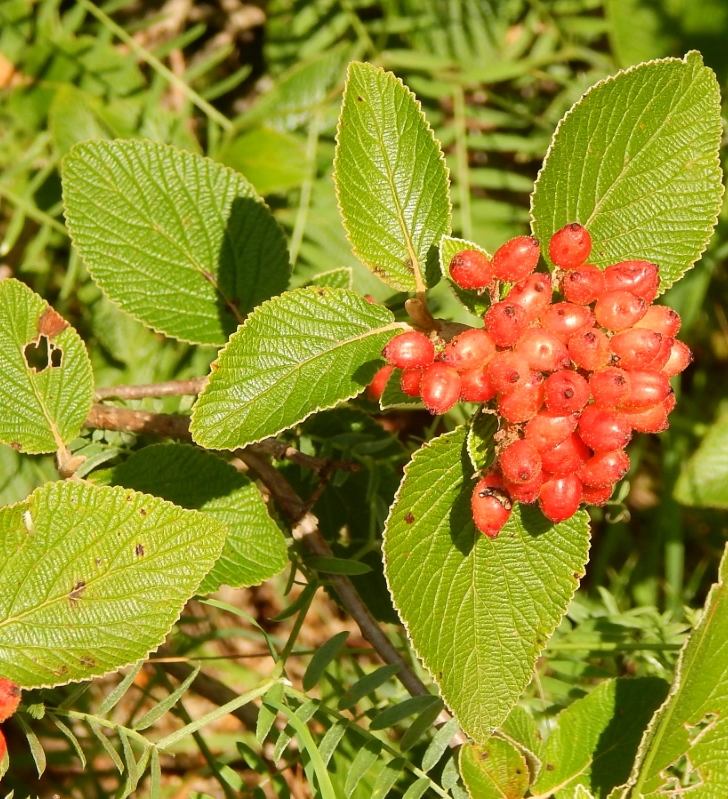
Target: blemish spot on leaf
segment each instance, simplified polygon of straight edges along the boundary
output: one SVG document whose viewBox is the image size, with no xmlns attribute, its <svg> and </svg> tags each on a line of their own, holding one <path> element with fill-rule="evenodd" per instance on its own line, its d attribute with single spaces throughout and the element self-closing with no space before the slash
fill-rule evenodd
<svg viewBox="0 0 728 799">
<path fill-rule="evenodd" d="M 53 339 L 65 329 L 71 325 L 59 314 L 53 309 L 49 307 L 44 312 L 39 318 L 37 328 L 40 335 Z"/>
<path fill-rule="evenodd" d="M 415 516 L 410 512 L 405 515 L 404 520 L 407 524 L 411 524 L 415 522 Z"/>
<path fill-rule="evenodd" d="M 84 656 L 80 658 L 80 662 L 83 666 L 90 667 L 95 666 L 96 661 L 92 657 L 88 656 Z"/>
<path fill-rule="evenodd" d="M 138 543 L 135 547 L 135 554 L 137 557 L 141 557 L 145 555 L 145 549 L 143 545 L 144 544 Z"/>
<path fill-rule="evenodd" d="M 147 514 L 147 513 L 146 509 L 142 508 L 141 507 L 139 511 L 141 516 L 146 516 Z"/>
<path fill-rule="evenodd" d="M 69 600 L 72 606 L 76 604 L 81 597 L 85 591 L 86 585 L 85 581 L 80 580 L 75 583 L 73 590 L 69 594 Z"/>
<path fill-rule="evenodd" d="M 95 562 L 96 566 L 100 567 L 102 564 L 102 559 L 98 557 L 96 559 L 95 557 Z"/>
<path fill-rule="evenodd" d="M 545 767 L 547 771 L 551 771 L 554 770 L 554 765 L 549 763 Z"/>
</svg>

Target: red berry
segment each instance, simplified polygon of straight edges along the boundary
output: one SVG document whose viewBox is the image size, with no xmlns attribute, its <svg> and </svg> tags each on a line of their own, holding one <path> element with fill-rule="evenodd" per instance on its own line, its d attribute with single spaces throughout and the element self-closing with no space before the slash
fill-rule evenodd
<svg viewBox="0 0 728 799">
<path fill-rule="evenodd" d="M 588 305 L 594 302 L 605 290 L 604 272 L 593 264 L 585 264 L 569 272 L 564 276 L 562 284 L 562 292 L 567 301 L 580 305 Z"/>
<path fill-rule="evenodd" d="M 578 475 L 583 484 L 596 488 L 604 488 L 612 485 L 625 476 L 630 466 L 630 459 L 622 448 L 614 450 L 598 452 L 591 457 L 579 471 Z"/>
<path fill-rule="evenodd" d="M 434 361 L 435 351 L 433 342 L 423 334 L 415 331 L 410 331 L 398 335 L 391 339 L 384 348 L 382 354 L 389 364 L 401 369 L 416 367 L 424 367 L 429 365 Z"/>
<path fill-rule="evenodd" d="M 658 334 L 656 335 L 661 335 L 661 343 L 658 352 L 645 368 L 652 370 L 660 371 L 665 367 L 669 360 L 671 355 L 673 346 L 675 339 L 669 336 Z"/>
<path fill-rule="evenodd" d="M 627 290 L 643 298 L 648 305 L 656 298 L 659 287 L 659 277 L 657 265 L 646 261 L 634 260 L 620 263 L 606 268 L 604 274 L 606 291 Z"/>
<path fill-rule="evenodd" d="M 674 409 L 676 405 L 676 398 L 674 392 L 673 392 L 664 400 L 662 404 L 665 409 L 667 415 L 669 415 Z"/>
<path fill-rule="evenodd" d="M 529 321 L 526 311 L 518 304 L 508 301 L 503 301 L 494 304 L 489 308 L 484 317 L 486 329 L 497 346 L 504 347 L 511 347 L 527 328 Z"/>
<path fill-rule="evenodd" d="M 632 328 L 613 335 L 610 345 L 612 351 L 618 360 L 619 367 L 628 370 L 645 369 L 652 360 L 659 354 L 663 340 L 663 336 L 655 331 L 639 328 Z"/>
<path fill-rule="evenodd" d="M 537 501 L 544 478 L 544 473 L 542 471 L 527 483 L 516 483 L 512 482 L 507 479 L 504 480 L 505 487 L 512 500 L 527 504 L 531 504 Z"/>
<path fill-rule="evenodd" d="M 409 368 L 404 370 L 403 369 L 400 379 L 400 387 L 402 392 L 412 397 L 420 397 L 420 386 L 423 370 L 420 368 Z"/>
<path fill-rule="evenodd" d="M 15 713 L 20 702 L 21 696 L 21 690 L 19 686 L 11 680 L 4 678 L 0 678 L 0 722 L 4 722 Z"/>
<path fill-rule="evenodd" d="M 633 326 L 645 315 L 648 305 L 644 299 L 628 291 L 621 290 L 607 291 L 600 296 L 595 305 L 594 312 L 597 322 L 603 327 L 611 331 L 621 331 Z"/>
<path fill-rule="evenodd" d="M 623 413 L 627 421 L 636 432 L 649 433 L 660 433 L 669 428 L 667 416 L 668 412 L 663 401 L 653 406 L 637 410 L 625 411 Z"/>
<path fill-rule="evenodd" d="M 452 279 L 459 287 L 472 290 L 487 287 L 493 279 L 495 272 L 492 262 L 482 253 L 476 250 L 462 250 L 452 258 L 449 268 Z"/>
<path fill-rule="evenodd" d="M 525 358 L 530 368 L 540 372 L 551 372 L 570 367 L 570 358 L 566 347 L 555 335 L 542 328 L 528 328 L 515 344 L 514 351 Z"/>
<path fill-rule="evenodd" d="M 367 387 L 367 394 L 368 398 L 377 403 L 382 395 L 389 379 L 395 367 L 389 365 L 385 365 L 376 372 L 371 382 Z"/>
<path fill-rule="evenodd" d="M 501 478 L 495 475 L 487 475 L 478 482 L 473 491 L 471 502 L 471 508 L 475 525 L 482 533 L 491 538 L 496 538 L 510 516 L 512 503 Z"/>
<path fill-rule="evenodd" d="M 542 471 L 541 458 L 532 444 L 525 440 L 517 440 L 510 444 L 501 451 L 499 461 L 504 478 L 515 483 L 527 483 L 535 479 Z"/>
<path fill-rule="evenodd" d="M 684 370 L 694 359 L 692 351 L 683 342 L 674 339 L 667 362 L 662 366 L 661 371 L 669 377 L 675 376 Z"/>
<path fill-rule="evenodd" d="M 540 245 L 537 239 L 526 236 L 519 236 L 508 241 L 497 250 L 492 258 L 496 277 L 500 280 L 511 282 L 522 280 L 533 272 L 538 262 L 540 254 Z"/>
<path fill-rule="evenodd" d="M 537 414 L 543 405 L 544 391 L 544 378 L 540 373 L 531 371 L 525 385 L 513 392 L 499 395 L 497 405 L 498 413 L 507 421 L 513 423 L 526 422 Z"/>
<path fill-rule="evenodd" d="M 536 319 L 551 302 L 552 292 L 552 284 L 550 275 L 542 273 L 536 273 L 515 284 L 507 294 L 506 300 L 520 305 L 526 312 L 529 321 Z"/>
<path fill-rule="evenodd" d="M 630 410 L 637 410 L 661 403 L 672 391 L 668 377 L 665 373 L 649 370 L 633 370 L 629 374 L 630 389 L 626 398 L 622 404 L 622 408 Z"/>
<path fill-rule="evenodd" d="M 484 329 L 469 329 L 458 335 L 446 345 L 440 357 L 443 362 L 459 371 L 464 371 L 484 367 L 493 356 L 496 350 L 495 343 Z"/>
<path fill-rule="evenodd" d="M 540 452 L 545 450 L 552 449 L 564 441 L 576 428 L 579 417 L 575 414 L 567 414 L 546 410 L 542 410 L 529 420 L 524 429 L 525 438 Z"/>
<path fill-rule="evenodd" d="M 597 488 L 586 485 L 582 485 L 582 503 L 589 505 L 603 506 L 606 505 L 613 492 L 613 485 Z"/>
<path fill-rule="evenodd" d="M 544 383 L 544 399 L 546 406 L 549 410 L 566 414 L 580 411 L 588 403 L 590 392 L 588 384 L 584 377 L 577 373 L 569 370 L 562 370 L 549 376 Z"/>
<path fill-rule="evenodd" d="M 486 368 L 460 372 L 461 386 L 460 400 L 470 402 L 481 403 L 486 402 L 495 397 L 497 392 L 493 385 Z"/>
<path fill-rule="evenodd" d="M 661 305 L 651 305 L 645 314 L 639 321 L 635 323 L 634 327 L 650 329 L 667 336 L 675 337 L 679 331 L 681 324 L 681 319 L 678 313 L 671 308 Z"/>
<path fill-rule="evenodd" d="M 430 365 L 423 370 L 420 386 L 420 395 L 425 406 L 433 415 L 440 415 L 445 413 L 456 404 L 460 396 L 461 384 L 460 377 L 456 370 L 449 366 L 438 362 Z"/>
<path fill-rule="evenodd" d="M 614 367 L 608 367 L 594 372 L 589 378 L 589 386 L 592 397 L 596 406 L 606 408 L 615 408 L 621 405 L 628 396 L 630 386 L 628 374 L 622 369 Z"/>
<path fill-rule="evenodd" d="M 542 327 L 555 335 L 562 343 L 567 344 L 572 335 L 585 328 L 594 326 L 595 316 L 589 308 L 567 302 L 551 304 L 540 316 L 540 320 Z"/>
<path fill-rule="evenodd" d="M 0 733 L 0 764 L 5 757 L 7 750 L 7 745 L 6 740 L 1 730 Z"/>
<path fill-rule="evenodd" d="M 590 234 L 583 226 L 576 222 L 565 226 L 554 234 L 549 244 L 549 256 L 555 265 L 568 270 L 574 269 L 584 264 L 590 255 L 592 246 Z"/>
<path fill-rule="evenodd" d="M 496 353 L 487 366 L 488 374 L 497 393 L 508 394 L 525 385 L 530 373 L 529 365 L 526 359 L 516 351 L 507 350 Z"/>
<path fill-rule="evenodd" d="M 551 522 L 558 523 L 564 521 L 574 515 L 580 503 L 582 494 L 582 486 L 579 479 L 575 474 L 552 478 L 543 483 L 539 498 L 539 504 L 542 512 Z"/>
<path fill-rule="evenodd" d="M 588 461 L 592 454 L 590 450 L 577 433 L 571 433 L 566 439 L 555 447 L 541 452 L 541 457 L 544 470 L 555 476 L 562 476 L 575 473 Z"/>
<path fill-rule="evenodd" d="M 577 366 L 589 371 L 597 370 L 607 365 L 611 359 L 610 342 L 605 333 L 597 328 L 587 328 L 576 333 L 569 339 L 568 351 L 571 358 Z"/>
<path fill-rule="evenodd" d="M 624 448 L 631 438 L 631 425 L 624 414 L 610 409 L 599 408 L 595 405 L 590 405 L 583 410 L 578 427 L 579 434 L 586 445 L 596 452 L 614 450 Z"/>
</svg>

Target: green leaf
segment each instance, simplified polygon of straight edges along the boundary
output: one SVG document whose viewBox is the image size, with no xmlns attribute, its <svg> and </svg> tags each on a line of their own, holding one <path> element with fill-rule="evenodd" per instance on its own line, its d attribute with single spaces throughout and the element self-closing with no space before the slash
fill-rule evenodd
<svg viewBox="0 0 728 799">
<path fill-rule="evenodd" d="M 590 261 L 601 267 L 628 259 L 646 259 L 659 264 L 662 292 L 680 278 L 699 257 L 707 245 L 721 207 L 722 187 L 718 151 L 721 139 L 720 94 L 714 73 L 704 66 L 699 52 L 691 52 L 683 59 L 667 59 L 639 65 L 593 86 L 559 124 L 532 197 L 533 231 L 541 240 L 545 258 L 551 235 L 567 223 L 578 221 L 589 229 L 594 244 Z"/>
<path fill-rule="evenodd" d="M 277 434 L 305 419 L 316 411 L 331 407 L 360 393 L 370 381 L 381 362 L 381 350 L 400 325 L 393 322 L 393 314 L 383 306 L 371 304 L 354 292 L 323 287 L 309 287 L 288 292 L 263 304 L 253 312 L 221 352 L 208 383 L 194 407 L 191 425 L 192 436 L 199 445 L 215 449 L 235 449 Z"/>
<path fill-rule="evenodd" d="M 304 674 L 302 681 L 304 691 L 309 691 L 318 684 L 326 669 L 329 665 L 337 656 L 339 652 L 344 645 L 349 634 L 347 631 L 343 631 L 330 638 L 316 650 Z"/>
<path fill-rule="evenodd" d="M 423 756 L 422 761 L 422 770 L 426 772 L 430 771 L 439 761 L 448 747 L 454 735 L 460 731 L 458 720 L 453 718 L 441 727 L 435 734 Z"/>
<path fill-rule="evenodd" d="M 203 344 L 222 345 L 249 311 L 286 288 L 290 270 L 284 236 L 267 208 L 244 177 L 206 158 L 150 141 L 88 141 L 75 146 L 63 161 L 63 184 L 66 219 L 72 239 L 93 277 L 106 294 L 123 309 L 156 330 L 180 339 Z"/>
<path fill-rule="evenodd" d="M 327 731 L 321 740 L 319 748 L 321 758 L 325 765 L 327 765 L 336 748 L 346 732 L 348 725 L 348 721 L 336 721 Z"/>
<path fill-rule="evenodd" d="M 467 449 L 470 460 L 475 470 L 485 470 L 493 461 L 495 453 L 495 443 L 494 436 L 498 429 L 498 419 L 496 415 L 485 411 L 482 405 L 470 420 L 467 438 Z"/>
<path fill-rule="evenodd" d="M 334 177 L 344 226 L 357 257 L 388 285 L 403 291 L 424 291 L 427 255 L 431 246 L 450 230 L 451 218 L 447 170 L 441 150 L 412 92 L 394 75 L 369 64 L 354 62 L 349 66 L 338 130 Z"/>
<path fill-rule="evenodd" d="M 405 766 L 406 762 L 404 758 L 398 757 L 388 762 L 381 770 L 374 784 L 371 795 L 371 799 L 384 799 L 397 781 Z"/>
<path fill-rule="evenodd" d="M 540 766 L 539 754 L 541 750 L 541 736 L 535 721 L 521 705 L 516 705 L 510 713 L 499 729 L 500 735 L 506 738 L 518 748 L 526 753 L 527 757 L 533 762 L 536 772 Z"/>
<path fill-rule="evenodd" d="M 189 687 L 196 678 L 202 666 L 198 665 L 179 686 L 163 700 L 158 703 L 134 722 L 133 727 L 134 730 L 143 730 L 150 727 L 176 704 L 184 695 Z"/>
<path fill-rule="evenodd" d="M 584 570 L 589 544 L 588 516 L 582 511 L 562 524 L 552 525 L 534 508 L 516 505 L 499 538 L 492 540 L 478 534 L 473 524 L 470 505 L 474 473 L 466 448 L 467 429 L 461 427 L 428 443 L 414 455 L 407 468 L 386 525 L 384 538 L 385 570 L 393 599 L 416 651 L 439 686 L 444 700 L 457 716 L 462 728 L 477 741 L 485 741 L 506 716 L 531 678 L 535 660 L 562 617 Z"/>
<path fill-rule="evenodd" d="M 635 765 L 627 787 L 631 798 L 668 796 L 683 793 L 674 769 L 688 762 L 690 785 L 698 786 L 684 793 L 707 799 L 723 799 L 728 793 L 728 662 L 725 653 L 728 630 L 728 547 L 725 548 L 719 569 L 719 581 L 711 588 L 699 623 L 692 633 L 681 653 L 676 674 L 668 698 L 653 718 L 641 742 Z M 619 797 L 628 796 L 625 790 Z"/>
<path fill-rule="evenodd" d="M 138 661 L 159 645 L 219 555 L 227 533 L 224 525 L 195 511 L 185 510 L 157 498 L 118 487 L 98 487 L 83 483 L 57 481 L 37 489 L 26 501 L 0 510 L 0 580 L 17 588 L 0 594 L 0 659 L 2 675 L 27 688 L 60 685 L 103 674 Z"/>
<path fill-rule="evenodd" d="M 363 698 L 374 691 L 389 680 L 393 676 L 399 672 L 400 668 L 399 664 L 389 664 L 378 668 L 363 677 L 352 685 L 340 698 L 338 704 L 338 710 L 344 710 L 353 707 Z"/>
<path fill-rule="evenodd" d="M 471 799 L 522 799 L 528 787 L 530 777 L 525 758 L 518 750 L 505 740 L 493 737 L 483 745 L 466 744 L 460 750 L 460 771 Z"/>
<path fill-rule="evenodd" d="M 362 575 L 372 572 L 372 568 L 365 563 L 344 558 L 326 557 L 312 557 L 305 560 L 306 565 L 322 573 L 327 574 Z"/>
<path fill-rule="evenodd" d="M 393 726 L 408 717 L 422 712 L 436 706 L 442 709 L 442 703 L 439 697 L 431 695 L 422 695 L 408 698 L 395 705 L 390 706 L 374 717 L 369 726 L 369 730 L 379 730 L 386 729 Z"/>
<path fill-rule="evenodd" d="M 223 584 L 236 588 L 257 585 L 279 573 L 288 563 L 286 540 L 281 531 L 271 518 L 259 491 L 253 482 L 217 456 L 183 444 L 159 444 L 146 447 L 112 470 L 111 479 L 113 483 L 158 496 L 182 507 L 200 511 L 226 525 L 228 536 L 220 558 L 199 587 L 199 593 L 206 594 L 215 591 Z"/>
<path fill-rule="evenodd" d="M 590 790 L 597 799 L 605 799 L 613 788 L 627 779 L 643 732 L 654 712 L 664 700 L 669 686 L 664 680 L 652 676 L 634 679 L 627 678 L 605 681 L 585 697 L 576 701 L 558 715 L 556 728 L 542 747 L 540 754 L 543 766 L 533 787 L 533 793 L 550 795 L 552 791 L 558 799 L 572 798 L 576 784 L 581 784 Z"/>
<path fill-rule="evenodd" d="M 14 279 L 0 280 L 0 416 L 0 440 L 25 453 L 44 453 L 56 451 L 77 436 L 93 402 L 93 379 L 90 362 L 83 342 L 74 329 L 41 298 L 22 283 Z"/>
<path fill-rule="evenodd" d="M 456 254 L 464 250 L 476 250 L 490 259 L 491 255 L 483 248 L 473 242 L 449 236 L 443 236 L 439 244 L 439 261 L 442 274 L 447 281 L 462 304 L 472 313 L 477 316 L 482 316 L 490 305 L 490 298 L 486 289 L 481 291 L 464 289 L 457 285 L 450 277 L 449 266 L 452 259 Z"/>
<path fill-rule="evenodd" d="M 345 794 L 347 798 L 351 796 L 359 783 L 369 769 L 377 760 L 382 750 L 382 743 L 377 740 L 369 740 L 359 750 L 352 763 L 345 782 Z"/>
<path fill-rule="evenodd" d="M 265 700 L 268 696 L 272 702 L 281 702 L 284 694 L 284 687 L 282 683 L 276 683 L 271 688 L 264 696 L 258 715 L 255 733 L 257 742 L 262 746 L 270 731 L 277 715 L 277 711 L 271 710 L 266 704 Z"/>
<path fill-rule="evenodd" d="M 345 266 L 316 274 L 310 281 L 309 285 L 314 286 L 324 286 L 332 288 L 336 288 L 352 290 L 353 286 L 353 268 Z"/>
<path fill-rule="evenodd" d="M 724 411 L 709 429 L 705 437 L 696 451 L 688 461 L 684 462 L 673 493 L 679 502 L 688 505 L 722 508 L 728 508 L 728 411 Z"/>
</svg>

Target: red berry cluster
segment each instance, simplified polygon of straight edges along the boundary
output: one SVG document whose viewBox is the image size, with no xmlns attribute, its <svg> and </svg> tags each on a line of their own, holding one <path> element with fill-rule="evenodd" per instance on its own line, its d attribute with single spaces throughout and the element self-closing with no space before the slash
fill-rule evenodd
<svg viewBox="0 0 728 799">
<path fill-rule="evenodd" d="M 488 290 L 498 297 L 501 281 L 513 284 L 503 299 L 492 304 L 484 316 L 485 327 L 461 332 L 438 351 L 432 340 L 420 332 L 408 332 L 391 339 L 382 353 L 388 363 L 382 389 L 394 366 L 402 370 L 401 389 L 410 396 L 419 396 L 432 413 L 443 414 L 459 400 L 483 403 L 495 399 L 496 413 L 506 423 L 499 432 L 495 464 L 477 484 L 471 500 L 475 525 L 487 536 L 496 537 L 510 515 L 513 501 L 539 504 L 545 516 L 556 523 L 570 518 L 582 504 L 604 505 L 631 463 L 624 449 L 634 432 L 661 432 L 668 427 L 667 417 L 675 403 L 669 380 L 692 361 L 692 352 L 676 338 L 681 317 L 669 307 L 652 305 L 659 288 L 658 266 L 643 260 L 624 261 L 602 270 L 586 262 L 591 252 L 591 238 L 586 228 L 574 222 L 555 233 L 549 244 L 549 256 L 557 268 L 552 274 L 535 272 L 539 257 L 539 241 L 525 236 L 512 239 L 498 249 L 491 260 L 475 249 L 456 253 L 450 264 L 451 278 L 464 289 Z"/>
</svg>

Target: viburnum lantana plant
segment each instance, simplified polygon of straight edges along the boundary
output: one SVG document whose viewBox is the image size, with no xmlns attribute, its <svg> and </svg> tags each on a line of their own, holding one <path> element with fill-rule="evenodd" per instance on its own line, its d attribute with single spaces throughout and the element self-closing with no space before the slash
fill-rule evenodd
<svg viewBox="0 0 728 799">
<path fill-rule="evenodd" d="M 368 414 L 416 407 L 444 417 L 439 432 L 412 455 L 386 520 L 381 551 L 388 590 L 414 650 L 469 743 L 461 749 L 460 772 L 472 796 L 486 796 L 484 781 L 541 796 L 581 786 L 580 796 L 636 795 L 671 784 L 661 757 L 669 729 L 693 712 L 680 691 L 695 662 L 710 659 L 711 625 L 728 624 L 722 581 L 707 600 L 712 610 L 685 651 L 670 701 L 640 736 L 668 690 L 662 680 L 608 681 L 572 707 L 543 747 L 515 706 L 586 570 L 590 519 L 581 505 L 604 505 L 631 464 L 624 449 L 634 432 L 660 432 L 675 401 L 669 380 L 691 362 L 690 351 L 675 338 L 681 321 L 667 306 L 652 303 L 693 265 L 707 245 L 721 205 L 720 110 L 716 79 L 697 53 L 649 63 L 598 84 L 573 106 L 556 131 L 531 199 L 532 232 L 503 243 L 492 256 L 476 243 L 453 237 L 449 178 L 444 156 L 412 92 L 393 74 L 363 62 L 350 64 L 338 129 L 334 176 L 343 224 L 355 256 L 390 288 L 408 295 L 401 314 L 353 290 L 341 269 L 292 290 L 286 240 L 270 210 L 242 176 L 208 159 L 147 141 L 86 141 L 74 147 L 62 165 L 65 215 L 73 243 L 97 285 L 114 303 L 155 331 L 191 344 L 221 347 L 208 376 L 196 383 L 191 417 L 148 414 L 112 405 L 94 405 L 92 368 L 80 336 L 22 282 L 0 281 L 0 438 L 22 453 L 57 453 L 61 481 L 41 486 L 26 501 L 0 510 L 4 552 L 3 579 L 21 587 L 0 609 L 0 673 L 13 687 L 49 687 L 104 674 L 144 658 L 161 644 L 190 596 L 257 584 L 282 571 L 289 559 L 281 525 L 291 532 L 308 576 L 324 572 L 345 607 L 413 694 L 429 692 L 374 622 L 347 577 L 370 568 L 334 556 L 307 504 L 267 456 L 286 457 L 303 423 L 347 402 Z M 146 445 L 101 475 L 68 448 L 84 426 L 162 435 L 188 442 Z M 623 749 L 609 776 L 591 777 L 591 743 L 611 734 Z M 463 306 L 459 320 L 436 318 L 429 291 L 442 280 Z M 256 484 L 233 467 L 233 453 L 264 485 L 287 522 L 276 524 Z M 281 672 L 245 700 L 270 692 L 269 706 L 287 713 Z M 725 707 L 713 694 L 700 713 L 721 716 Z M 31 363 L 29 347 L 46 346 L 47 364 Z M 460 401 L 466 423 L 457 425 L 446 414 Z M 575 737 L 582 748 L 564 758 L 564 742 Z M 317 769 L 318 788 L 327 796 L 325 779 Z M 156 763 L 156 743 L 144 755 Z"/>
</svg>

